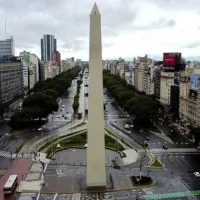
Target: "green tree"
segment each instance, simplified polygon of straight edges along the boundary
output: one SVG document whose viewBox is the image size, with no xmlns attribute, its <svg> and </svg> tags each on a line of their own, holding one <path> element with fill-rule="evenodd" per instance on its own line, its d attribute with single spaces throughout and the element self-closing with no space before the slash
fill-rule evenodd
<svg viewBox="0 0 200 200">
<path fill-rule="evenodd" d="M 40 109 L 39 114 L 38 116 L 41 121 L 41 118 L 46 118 L 48 115 L 49 114 L 53 112 L 53 111 L 57 111 L 58 107 L 58 105 L 55 99 L 54 99 L 50 96 L 46 94 L 40 92 L 29 96 L 24 100 L 23 104 L 23 108 L 27 107 L 31 107 L 34 106 L 39 108 Z"/>
<path fill-rule="evenodd" d="M 55 99 L 57 99 L 58 95 L 59 94 L 55 91 L 57 90 L 51 89 L 46 90 L 42 91 L 45 93 L 43 94 L 46 94 L 50 96 Z"/>
</svg>

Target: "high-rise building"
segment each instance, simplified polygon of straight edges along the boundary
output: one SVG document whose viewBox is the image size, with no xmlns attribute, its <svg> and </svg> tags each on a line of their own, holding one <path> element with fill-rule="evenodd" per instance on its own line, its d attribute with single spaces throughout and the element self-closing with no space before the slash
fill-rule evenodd
<svg viewBox="0 0 200 200">
<path fill-rule="evenodd" d="M 23 94 L 23 70 L 20 57 L 10 56 L 1 56 L 0 59 L 0 104 L 7 104 L 12 103 L 13 100 L 17 98 Z"/>
<path fill-rule="evenodd" d="M 159 98 L 160 100 L 160 88 L 161 74 L 161 70 L 162 69 L 158 68 L 155 70 L 154 77 L 154 94 L 158 100 Z"/>
<path fill-rule="evenodd" d="M 2 40 L 0 40 L 0 56 L 9 55 L 10 55 L 14 56 L 15 54 L 14 44 L 14 40 L 13 37 L 10 37 L 10 39 Z"/>
<path fill-rule="evenodd" d="M 41 40 L 41 60 L 45 62 L 49 61 L 53 61 L 53 52 L 56 52 L 57 50 L 57 42 L 53 35 L 44 35 L 42 39 Z"/>
<path fill-rule="evenodd" d="M 39 58 L 34 54 L 29 53 L 31 52 L 22 51 L 24 52 L 20 52 L 20 56 L 22 61 L 23 67 L 23 72 L 24 88 L 27 89 L 32 89 L 34 86 L 39 80 Z"/>
</svg>

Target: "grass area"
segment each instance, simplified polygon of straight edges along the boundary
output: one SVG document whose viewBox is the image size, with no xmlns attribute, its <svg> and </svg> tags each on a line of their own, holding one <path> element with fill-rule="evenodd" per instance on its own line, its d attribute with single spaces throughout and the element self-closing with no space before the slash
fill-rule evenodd
<svg viewBox="0 0 200 200">
<path fill-rule="evenodd" d="M 48 149 L 46 153 L 49 155 L 52 153 L 52 147 L 54 151 L 55 152 L 64 148 L 67 148 L 75 146 L 84 147 L 87 142 L 87 133 L 86 131 L 78 135 L 76 135 L 70 138 L 66 138 L 55 144 Z M 105 146 L 108 148 L 116 149 L 120 151 L 123 151 L 124 149 L 124 147 L 114 139 L 111 137 L 107 135 L 105 135 Z M 60 147 L 57 147 L 57 145 L 59 142 Z M 50 143 L 51 145 L 51 142 Z"/>
<path fill-rule="evenodd" d="M 77 131 L 70 134 L 57 137 L 52 140 L 47 142 L 41 146 L 38 150 L 38 151 L 42 151 L 43 150 L 51 145 L 53 144 L 51 143 L 54 143 L 58 141 L 59 141 L 59 140 L 64 138 L 78 133 L 82 131 L 82 130 L 78 131 Z"/>
<path fill-rule="evenodd" d="M 82 126 L 86 124 L 86 122 L 80 122 L 82 123 L 75 125 L 77 126 L 75 126 L 70 129 L 74 129 L 78 127 Z"/>
<path fill-rule="evenodd" d="M 119 140 L 120 138 L 107 129 L 105 129 L 108 133 L 109 134 L 113 136 L 113 137 L 117 137 Z M 131 148 L 133 147 L 124 141 L 121 142 L 123 143 L 130 148 Z"/>
<path fill-rule="evenodd" d="M 127 133 L 125 132 L 118 127 L 112 124 L 113 127 L 122 132 L 125 134 Z M 143 149 L 143 144 L 139 141 L 133 138 L 133 140 L 141 146 L 142 146 Z M 126 145 L 131 147 L 129 148 L 133 148 L 129 145 Z"/>
<path fill-rule="evenodd" d="M 135 177 L 137 176 L 131 176 L 130 179 L 132 183 L 133 187 L 146 187 L 152 185 L 154 181 L 153 180 L 151 177 L 146 177 L 142 176 L 141 178 L 141 180 L 139 176 Z"/>
<path fill-rule="evenodd" d="M 16 154 L 18 154 L 21 150 L 23 146 L 26 142 L 23 143 L 16 148 Z"/>
<path fill-rule="evenodd" d="M 147 167 L 158 168 L 163 168 L 163 163 L 162 165 L 161 161 L 159 161 L 156 157 L 155 160 Z"/>
</svg>

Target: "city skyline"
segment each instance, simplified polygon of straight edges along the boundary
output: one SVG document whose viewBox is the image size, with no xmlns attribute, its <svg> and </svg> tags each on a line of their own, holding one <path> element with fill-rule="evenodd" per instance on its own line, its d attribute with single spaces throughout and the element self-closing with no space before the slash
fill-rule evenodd
<svg viewBox="0 0 200 200">
<path fill-rule="evenodd" d="M 118 0 L 113 7 L 113 1 L 106 1 L 106 7 L 104 0 L 97 3 L 102 11 L 102 25 L 103 59 L 111 58 L 141 56 L 146 53 L 151 57 L 160 55 L 162 58 L 162 52 L 182 52 L 184 57 L 191 56 L 198 56 L 200 40 L 199 42 L 200 25 L 199 22 L 200 17 L 198 9 L 198 2 L 189 2 L 171 1 L 167 3 L 156 0 L 150 2 L 146 0 L 138 1 L 124 1 Z M 74 56 L 88 61 L 88 55 L 87 50 L 89 43 L 87 36 L 89 24 L 86 16 L 94 2 L 90 0 L 79 2 L 80 9 L 76 6 L 78 1 L 68 1 L 60 0 L 57 5 L 52 1 L 43 1 L 39 3 L 37 0 L 28 4 L 19 5 L 14 1 L 10 7 L 12 1 L 2 2 L 0 7 L 2 11 L 0 14 L 2 19 L 6 17 L 7 27 L 7 37 L 13 34 L 16 45 L 16 55 L 23 50 L 27 50 L 40 56 L 40 38 L 45 33 L 54 35 L 58 41 L 58 50 L 61 52 L 62 58 L 70 57 Z M 0 29 L 1 36 L 5 34 L 4 25 Z M 20 27 L 16 22 L 20 19 Z M 67 23 L 67 26 L 62 25 Z M 13 13 L 15 16 L 13 19 Z"/>
</svg>

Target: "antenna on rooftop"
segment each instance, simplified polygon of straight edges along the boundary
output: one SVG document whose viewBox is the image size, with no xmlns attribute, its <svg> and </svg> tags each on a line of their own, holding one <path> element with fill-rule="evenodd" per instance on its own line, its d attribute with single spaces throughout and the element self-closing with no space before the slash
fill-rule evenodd
<svg viewBox="0 0 200 200">
<path fill-rule="evenodd" d="M 6 17 L 5 19 L 5 40 L 7 38 L 6 33 L 6 27 L 7 29 L 6 24 Z"/>
</svg>

